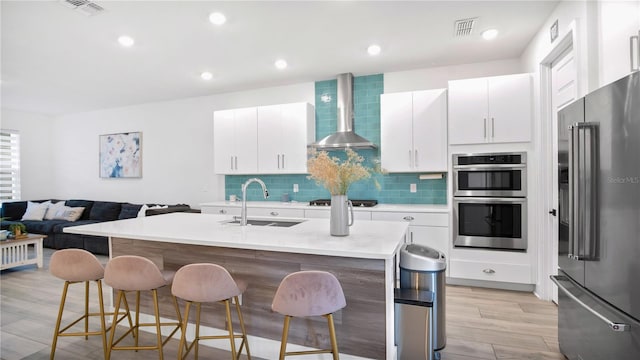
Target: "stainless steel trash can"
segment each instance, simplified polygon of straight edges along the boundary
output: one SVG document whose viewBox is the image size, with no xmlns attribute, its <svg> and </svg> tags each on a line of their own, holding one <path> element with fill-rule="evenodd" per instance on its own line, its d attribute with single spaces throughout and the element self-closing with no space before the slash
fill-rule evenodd
<svg viewBox="0 0 640 360">
<path fill-rule="evenodd" d="M 404 244 L 400 251 L 400 289 L 409 289 L 433 292 L 433 297 L 432 308 L 431 325 L 433 332 L 431 339 L 425 339 L 425 343 L 431 340 L 434 351 L 442 350 L 445 346 L 446 342 L 445 325 L 445 280 L 446 260 L 444 254 L 434 249 L 418 244 Z M 414 324 L 402 324 L 398 326 L 424 326 L 425 321 L 418 319 Z M 426 359 L 430 359 L 432 354 L 427 354 Z M 419 332 L 423 329 L 417 329 Z"/>
</svg>

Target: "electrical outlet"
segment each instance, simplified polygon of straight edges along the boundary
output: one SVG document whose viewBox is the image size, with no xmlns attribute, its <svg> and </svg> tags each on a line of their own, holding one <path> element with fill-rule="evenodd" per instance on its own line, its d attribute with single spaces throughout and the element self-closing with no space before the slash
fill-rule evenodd
<svg viewBox="0 0 640 360">
<path fill-rule="evenodd" d="M 417 185 L 415 183 L 411 183 L 413 184 L 410 184 L 410 192 L 412 193 L 416 193 L 417 191 Z"/>
<path fill-rule="evenodd" d="M 297 184 L 293 184 L 293 192 L 295 193 L 299 192 L 299 185 Z"/>
</svg>

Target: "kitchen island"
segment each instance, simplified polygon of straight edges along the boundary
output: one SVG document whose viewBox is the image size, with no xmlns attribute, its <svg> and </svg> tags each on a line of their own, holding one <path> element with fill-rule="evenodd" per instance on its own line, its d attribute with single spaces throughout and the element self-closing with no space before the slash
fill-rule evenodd
<svg viewBox="0 0 640 360">
<path fill-rule="evenodd" d="M 300 223 L 290 227 L 258 226 L 241 226 L 229 223 L 231 216 L 187 213 L 174 213 L 158 216 L 123 220 L 66 228 L 65 232 L 93 235 L 109 236 L 110 257 L 129 254 L 144 256 L 155 262 L 161 269 L 175 270 L 188 263 L 209 262 L 223 265 L 233 276 L 246 280 L 249 285 L 242 298 L 243 313 L 249 334 L 252 354 L 262 358 L 277 358 L 282 328 L 283 316 L 271 311 L 271 301 L 280 282 L 287 274 L 302 270 L 322 270 L 332 272 L 341 282 L 347 302 L 347 307 L 335 314 L 336 331 L 342 359 L 391 359 L 395 358 L 393 299 L 395 254 L 404 240 L 408 225 L 402 222 L 370 221 L 355 222 L 348 237 L 333 237 L 329 235 L 329 221 L 324 219 L 299 219 Z M 292 320 L 288 349 L 295 350 L 297 345 L 316 348 L 328 346 L 328 334 L 323 317 Z M 214 329 L 225 329 L 218 303 L 203 308 L 203 323 Z M 171 306 L 161 306 L 162 316 L 171 318 Z M 146 300 L 141 312 L 151 313 L 151 308 Z M 223 347 L 228 344 L 219 341 L 204 343 Z M 169 296 L 169 289 L 163 289 L 164 297 Z M 169 304 L 169 299 L 165 297 L 161 302 Z"/>
</svg>

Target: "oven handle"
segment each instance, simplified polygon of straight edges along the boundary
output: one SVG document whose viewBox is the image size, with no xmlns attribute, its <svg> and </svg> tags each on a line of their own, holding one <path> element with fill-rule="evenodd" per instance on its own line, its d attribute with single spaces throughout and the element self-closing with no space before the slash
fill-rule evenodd
<svg viewBox="0 0 640 360">
<path fill-rule="evenodd" d="M 463 165 L 454 165 L 452 169 L 459 170 L 489 170 L 496 169 L 494 170 L 515 169 L 521 169 L 526 168 L 526 164 L 522 163 L 523 164 L 485 164 Z"/>
<path fill-rule="evenodd" d="M 502 197 L 498 198 L 494 197 L 454 197 L 454 202 L 458 203 L 462 202 L 467 203 L 483 203 L 487 204 L 496 203 L 516 203 L 521 204 L 526 203 L 527 199 L 525 198 L 520 198 Z"/>
</svg>

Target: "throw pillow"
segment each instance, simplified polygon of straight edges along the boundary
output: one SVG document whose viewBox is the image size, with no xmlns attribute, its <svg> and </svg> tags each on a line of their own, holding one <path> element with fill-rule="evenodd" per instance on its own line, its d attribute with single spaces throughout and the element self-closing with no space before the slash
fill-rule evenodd
<svg viewBox="0 0 640 360">
<path fill-rule="evenodd" d="M 42 203 L 37 203 L 28 201 L 27 208 L 21 220 L 29 220 L 42 221 L 48 208 L 51 203 L 49 201 Z"/>
<path fill-rule="evenodd" d="M 119 214 L 121 210 L 121 204 L 116 202 L 109 202 L 95 201 L 90 211 L 89 219 L 91 220 L 108 221 L 117 220 Z"/>
<path fill-rule="evenodd" d="M 65 202 L 63 201 L 59 201 L 59 202 L 49 205 L 44 217 L 45 220 L 53 220 L 57 212 L 64 207 L 65 207 Z"/>
<path fill-rule="evenodd" d="M 126 219 L 133 218 L 137 217 L 138 213 L 140 210 L 142 205 L 132 204 L 124 203 L 126 204 L 122 204 L 121 211 L 119 215 L 118 219 Z"/>
<path fill-rule="evenodd" d="M 81 217 L 83 212 L 85 208 L 83 207 L 72 207 L 64 206 L 62 209 L 58 210 L 58 211 L 54 217 L 54 219 L 60 220 L 64 220 L 72 222 L 76 221 Z"/>
</svg>

